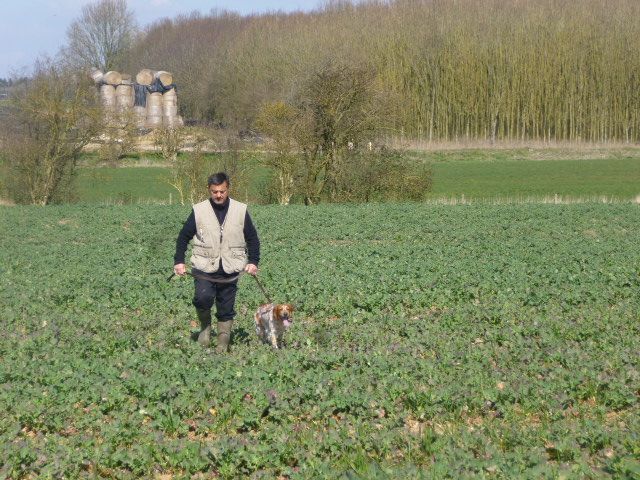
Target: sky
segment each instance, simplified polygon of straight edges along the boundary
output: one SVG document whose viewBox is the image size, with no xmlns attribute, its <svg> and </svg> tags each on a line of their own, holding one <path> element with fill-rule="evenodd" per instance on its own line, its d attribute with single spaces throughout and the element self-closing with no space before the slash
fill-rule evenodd
<svg viewBox="0 0 640 480">
<path fill-rule="evenodd" d="M 82 6 L 93 2 L 89 0 L 2 0 L 1 4 L 0 17 L 0 78 L 10 78 L 28 73 L 35 60 L 42 55 L 54 56 L 66 42 L 66 31 L 71 22 L 81 15 Z M 273 11 L 289 12 L 298 10 L 307 11 L 313 10 L 323 3 L 319 0 L 139 0 L 128 0 L 129 9 L 133 11 L 139 26 L 144 27 L 162 18 L 174 18 L 180 14 L 188 14 L 196 10 L 205 15 L 216 9 L 235 11 L 243 15 Z"/>
</svg>

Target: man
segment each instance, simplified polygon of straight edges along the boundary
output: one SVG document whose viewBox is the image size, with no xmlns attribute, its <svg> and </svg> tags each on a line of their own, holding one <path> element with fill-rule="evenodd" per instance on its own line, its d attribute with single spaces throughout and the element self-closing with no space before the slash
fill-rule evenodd
<svg viewBox="0 0 640 480">
<path fill-rule="evenodd" d="M 174 274 L 181 276 L 186 275 L 185 254 L 189 241 L 193 240 L 191 260 L 195 286 L 195 293 L 193 301 L 200 323 L 199 343 L 207 348 L 210 344 L 211 326 L 211 311 L 215 300 L 217 324 L 217 353 L 223 353 L 228 351 L 233 320 L 236 313 L 234 309 L 237 286 L 237 278 L 240 272 L 244 271 L 252 275 L 257 275 L 260 252 L 260 244 L 257 232 L 247 211 L 247 205 L 229 198 L 230 180 L 226 173 L 220 172 L 209 176 L 208 181 L 209 199 L 194 205 L 193 210 L 178 235 L 174 260 Z"/>
</svg>

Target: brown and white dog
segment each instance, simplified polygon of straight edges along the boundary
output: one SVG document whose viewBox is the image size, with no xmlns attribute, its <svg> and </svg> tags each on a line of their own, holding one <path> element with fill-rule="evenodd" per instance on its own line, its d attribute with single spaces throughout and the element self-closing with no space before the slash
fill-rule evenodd
<svg viewBox="0 0 640 480">
<path fill-rule="evenodd" d="M 283 348 L 283 339 L 285 331 L 290 327 L 293 321 L 293 315 L 294 307 L 290 304 L 264 304 L 259 307 L 254 316 L 256 327 L 256 332 L 258 336 L 263 342 L 271 345 L 275 349 Z"/>
</svg>

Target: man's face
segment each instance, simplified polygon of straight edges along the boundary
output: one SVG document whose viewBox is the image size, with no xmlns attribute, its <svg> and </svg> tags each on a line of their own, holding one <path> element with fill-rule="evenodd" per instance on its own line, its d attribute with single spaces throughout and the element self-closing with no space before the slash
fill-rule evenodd
<svg viewBox="0 0 640 480">
<path fill-rule="evenodd" d="M 221 205 L 227 200 L 228 196 L 228 184 L 226 181 L 219 185 L 210 185 L 208 188 L 211 198 L 215 204 Z"/>
</svg>

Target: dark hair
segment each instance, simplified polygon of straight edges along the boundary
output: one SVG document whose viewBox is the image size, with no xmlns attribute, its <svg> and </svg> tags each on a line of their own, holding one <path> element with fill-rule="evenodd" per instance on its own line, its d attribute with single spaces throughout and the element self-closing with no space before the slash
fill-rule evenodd
<svg viewBox="0 0 640 480">
<path fill-rule="evenodd" d="M 229 187 L 230 183 L 229 176 L 224 172 L 218 172 L 208 177 L 208 186 L 215 185 L 222 185 L 225 181 Z"/>
</svg>

